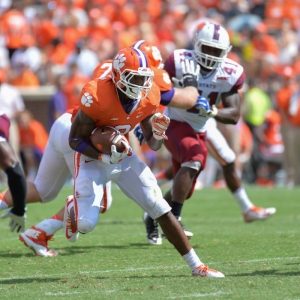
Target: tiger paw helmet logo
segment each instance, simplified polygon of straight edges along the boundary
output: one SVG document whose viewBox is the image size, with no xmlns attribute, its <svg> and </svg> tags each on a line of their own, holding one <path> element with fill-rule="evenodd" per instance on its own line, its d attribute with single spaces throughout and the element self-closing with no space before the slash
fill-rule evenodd
<svg viewBox="0 0 300 300">
<path fill-rule="evenodd" d="M 83 105 L 87 107 L 90 107 L 93 102 L 93 100 L 92 96 L 88 93 L 86 93 L 88 92 L 84 93 L 81 99 L 82 106 Z"/>
<path fill-rule="evenodd" d="M 155 60 L 157 61 L 161 61 L 163 60 L 161 54 L 159 50 L 156 46 L 152 46 L 151 48 L 152 50 L 152 54 Z"/>
<path fill-rule="evenodd" d="M 126 61 L 126 57 L 124 57 L 124 53 L 120 53 L 122 54 L 117 54 L 117 55 L 114 60 L 113 63 L 113 67 L 118 70 L 120 70 L 123 66 L 124 68 L 125 63 L 124 62 Z"/>
</svg>

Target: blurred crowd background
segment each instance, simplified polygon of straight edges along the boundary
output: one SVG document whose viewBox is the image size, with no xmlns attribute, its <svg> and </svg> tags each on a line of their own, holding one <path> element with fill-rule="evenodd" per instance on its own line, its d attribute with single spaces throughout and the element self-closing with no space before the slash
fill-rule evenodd
<svg viewBox="0 0 300 300">
<path fill-rule="evenodd" d="M 130 1 L 118 0 L 58 0 L 54 1 L 38 0 L 0 0 L 0 107 L 12 120 L 10 141 L 22 160 L 27 177 L 33 181 L 45 147 L 51 126 L 57 118 L 76 102 L 82 86 L 89 80 L 96 65 L 102 60 L 112 58 L 119 49 L 129 46 L 138 40 L 145 39 L 159 48 L 164 59 L 174 50 L 180 48 L 193 49 L 193 34 L 197 24 L 203 21 L 209 21 L 221 24 L 228 30 L 233 48 L 228 57 L 244 66 L 247 79 L 242 91 L 242 118 L 236 126 L 219 125 L 220 129 L 237 155 L 237 166 L 239 174 L 245 182 L 272 187 L 276 185 L 292 187 L 300 184 L 300 86 L 300 0 L 197 0 L 176 1 L 150 0 L 146 1 L 134 0 Z M 136 150 L 156 173 L 169 165 L 170 159 L 168 152 L 164 149 L 156 153 L 143 146 L 135 145 Z M 209 157 L 206 171 L 199 177 L 198 187 L 211 186 L 218 188 L 225 187 L 219 167 L 213 158 Z M 35 107 L 30 100 L 34 98 L 36 102 Z"/>
</svg>

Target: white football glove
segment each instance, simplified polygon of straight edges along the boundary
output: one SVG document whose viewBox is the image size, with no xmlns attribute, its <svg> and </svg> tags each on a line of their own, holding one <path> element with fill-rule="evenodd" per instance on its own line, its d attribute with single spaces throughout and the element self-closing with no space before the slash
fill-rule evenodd
<svg viewBox="0 0 300 300">
<path fill-rule="evenodd" d="M 132 149 L 129 145 L 127 141 L 123 139 L 122 142 L 125 148 L 123 152 L 117 152 L 116 150 L 116 146 L 114 145 L 111 146 L 111 155 L 105 154 L 101 155 L 101 156 L 99 159 L 108 164 L 116 164 L 122 161 L 125 157 L 133 155 L 132 154 Z"/>
<path fill-rule="evenodd" d="M 181 79 L 178 79 L 174 77 L 173 76 L 172 80 L 176 88 L 177 87 L 182 87 L 193 86 L 198 89 L 198 82 L 200 70 L 200 68 L 199 64 L 195 64 L 193 60 L 185 59 L 185 60 L 181 62 L 181 69 L 183 76 Z"/>
<path fill-rule="evenodd" d="M 215 117 L 218 113 L 218 107 L 217 109 L 216 105 L 212 105 L 211 108 L 212 109 L 208 112 L 207 113 L 208 116 L 211 117 Z"/>
<path fill-rule="evenodd" d="M 10 227 L 10 231 L 13 232 L 15 229 L 17 233 L 26 231 L 25 230 L 26 217 L 26 213 L 22 216 L 18 216 L 11 212 L 11 210 L 7 210 L 1 217 L 2 219 L 6 218 L 10 218 L 9 227 Z"/>
<path fill-rule="evenodd" d="M 163 114 L 159 113 L 155 113 L 150 119 L 152 126 L 153 137 L 158 140 L 164 139 L 168 139 L 166 135 L 165 136 L 165 132 L 169 126 L 170 120 L 168 117 Z"/>
</svg>

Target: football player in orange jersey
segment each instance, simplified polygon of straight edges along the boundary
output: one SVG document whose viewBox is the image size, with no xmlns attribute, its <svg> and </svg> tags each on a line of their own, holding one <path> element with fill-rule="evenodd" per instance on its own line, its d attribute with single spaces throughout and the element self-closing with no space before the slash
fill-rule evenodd
<svg viewBox="0 0 300 300">
<path fill-rule="evenodd" d="M 160 103 L 163 108 L 168 105 L 168 106 L 177 108 L 188 109 L 192 108 L 196 104 L 198 97 L 198 93 L 197 89 L 193 86 L 187 86 L 183 88 L 179 88 L 173 87 L 169 74 L 163 69 L 162 58 L 159 49 L 151 44 L 144 40 L 140 40 L 136 42 L 130 47 L 143 51 L 149 59 L 151 63 L 151 68 L 154 73 L 154 83 L 158 86 L 161 93 L 161 99 Z M 92 78 L 103 78 L 111 71 L 112 65 L 112 60 L 106 60 L 98 64 L 93 73 Z M 195 72 L 199 72 L 199 70 L 194 70 Z"/>
<path fill-rule="evenodd" d="M 27 182 L 28 186 L 26 201 L 28 203 L 40 202 L 45 203 L 56 198 L 66 179 L 71 174 L 74 179 L 74 164 L 73 155 L 67 141 L 71 125 L 71 115 L 74 109 L 69 110 L 58 119 L 53 125 L 50 132 L 49 139 L 35 182 Z M 52 216 L 31 227 L 21 234 L 19 238 L 26 246 L 31 248 L 37 256 L 56 256 L 58 253 L 48 248 L 48 242 L 58 230 L 62 229 L 62 222 L 64 214 L 64 208 Z M 164 70 L 158 69 L 152 66 L 155 75 L 154 80 L 162 91 L 161 95 L 165 90 L 164 99 L 169 105 L 174 107 L 191 108 L 196 102 L 198 95 L 197 89 L 192 86 L 187 86 L 182 89 L 173 88 L 169 76 Z M 107 60 L 100 63 L 95 69 L 93 74 L 93 78 L 103 78 L 111 75 L 112 64 L 112 60 Z M 110 182 L 106 185 L 105 195 L 102 200 L 101 207 L 101 214 L 110 208 L 112 201 Z M 0 193 L 0 209 L 4 209 L 12 205 L 12 200 L 10 191 L 8 189 Z M 155 66 L 161 65 L 161 58 L 155 63 L 151 53 L 148 51 L 149 58 Z M 145 46 L 144 50 L 150 49 L 148 43 L 140 43 L 140 41 L 134 45 Z M 193 70 L 194 74 L 200 70 Z"/>
<path fill-rule="evenodd" d="M 125 138 L 123 142 L 125 149 L 122 153 L 116 152 L 115 146 L 111 145 L 111 154 L 105 154 L 99 151 L 89 143 L 87 139 L 96 127 L 111 126 L 118 130 L 125 136 L 140 122 L 145 139 L 152 150 L 158 150 L 162 145 L 166 130 L 169 124 L 169 118 L 162 114 L 156 112 L 160 102 L 160 92 L 153 80 L 154 75 L 148 58 L 141 50 L 133 48 L 126 48 L 119 51 L 113 59 L 111 75 L 104 78 L 94 80 L 86 84 L 82 90 L 78 113 L 74 116 L 69 137 L 70 148 L 74 149 L 75 171 L 76 175 L 74 187 L 74 196 L 66 200 L 64 220 L 64 230 L 66 238 L 72 242 L 77 241 L 79 233 L 88 233 L 93 230 L 99 220 L 100 204 L 106 182 L 111 181 L 115 182 L 124 193 L 128 197 L 134 201 L 154 219 L 159 223 L 168 239 L 182 256 L 191 269 L 194 276 L 205 277 L 225 277 L 221 272 L 210 269 L 202 263 L 190 244 L 179 223 L 171 212 L 171 208 L 164 199 L 151 170 L 134 154 Z M 193 84 L 197 78 L 191 74 L 183 75 L 183 85 Z"/>
</svg>

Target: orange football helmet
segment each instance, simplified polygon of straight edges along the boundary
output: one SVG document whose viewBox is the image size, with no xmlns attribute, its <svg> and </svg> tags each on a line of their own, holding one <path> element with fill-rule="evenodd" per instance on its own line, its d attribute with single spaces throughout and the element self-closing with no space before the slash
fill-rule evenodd
<svg viewBox="0 0 300 300">
<path fill-rule="evenodd" d="M 138 49 L 128 48 L 124 48 L 117 53 L 113 59 L 112 64 L 112 78 L 118 89 L 125 93 L 129 98 L 134 99 L 141 100 L 146 98 L 152 86 L 154 74 L 151 68 L 147 55 Z"/>
<path fill-rule="evenodd" d="M 135 49 L 139 49 L 143 51 L 148 57 L 151 62 L 151 65 L 156 68 L 161 69 L 163 68 L 162 57 L 160 51 L 157 47 L 152 45 L 146 41 L 144 40 L 140 40 L 136 42 L 131 46 L 131 47 Z"/>
</svg>

